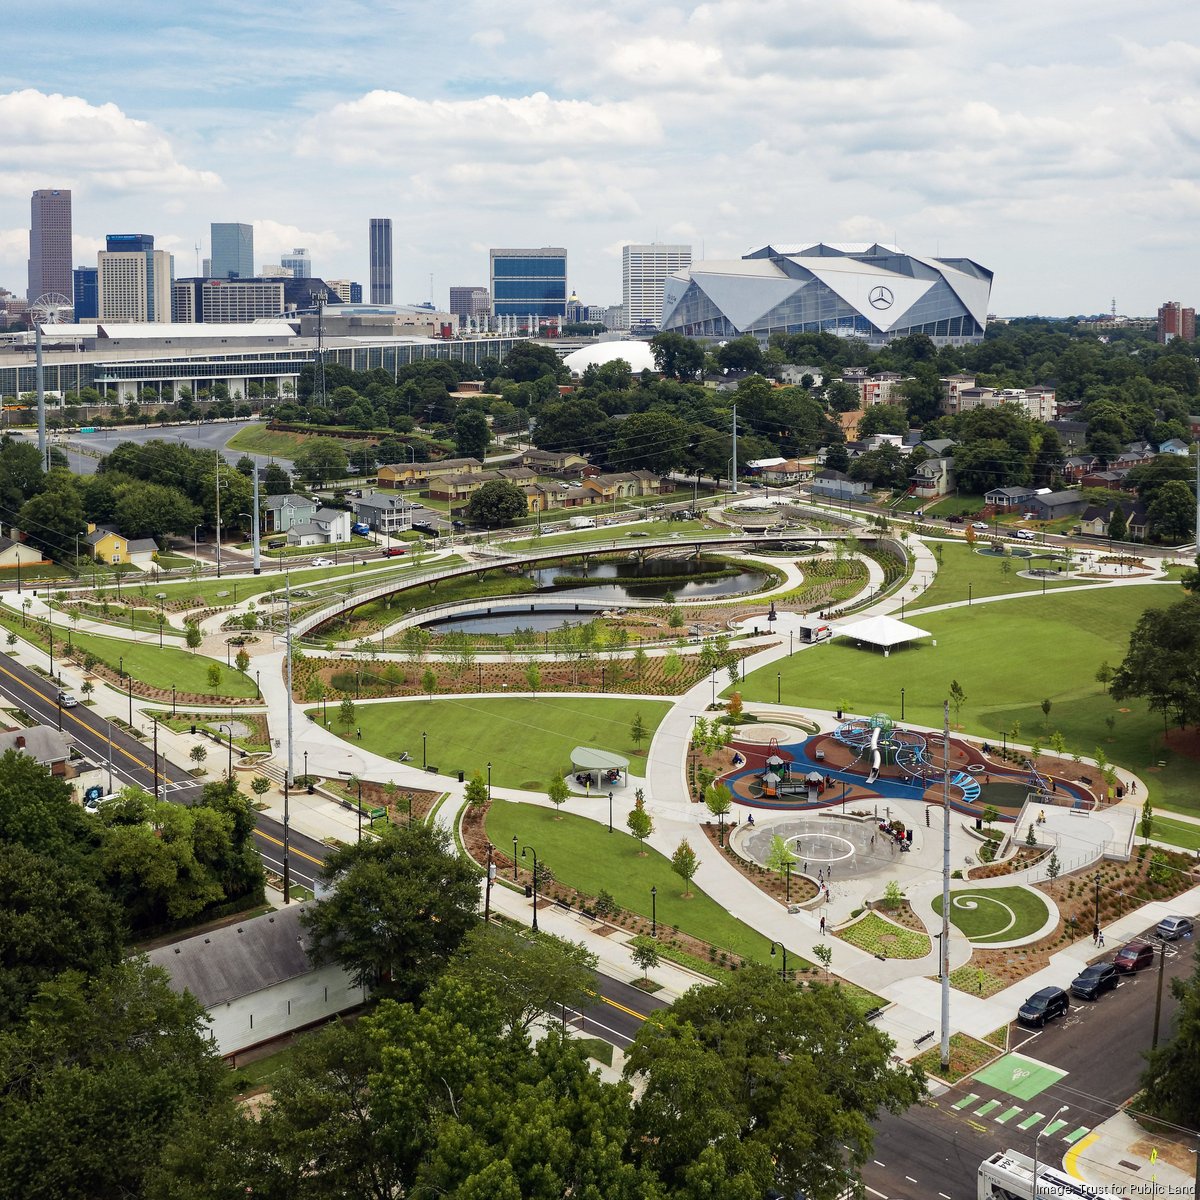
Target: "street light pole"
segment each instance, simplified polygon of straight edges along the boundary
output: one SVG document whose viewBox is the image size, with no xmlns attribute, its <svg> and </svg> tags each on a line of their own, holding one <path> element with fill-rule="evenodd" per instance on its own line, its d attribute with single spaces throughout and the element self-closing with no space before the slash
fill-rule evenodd
<svg viewBox="0 0 1200 1200">
<path fill-rule="evenodd" d="M 526 850 L 532 855 L 533 863 L 533 892 L 532 896 L 533 902 L 532 931 L 536 933 L 538 929 L 537 907 L 538 897 L 538 883 L 537 856 L 532 847 L 527 846 L 522 848 L 521 855 L 522 858 L 526 857 Z"/>
<path fill-rule="evenodd" d="M 905 718 L 905 688 L 903 685 L 900 690 L 901 694 L 901 709 L 900 718 L 902 722 Z"/>
<path fill-rule="evenodd" d="M 1041 1138 L 1054 1123 L 1062 1113 L 1068 1111 L 1069 1105 L 1062 1105 L 1055 1113 L 1035 1138 L 1033 1161 L 1032 1184 L 1032 1200 L 1038 1200 L 1038 1175 L 1039 1167 L 1038 1163 Z"/>
<path fill-rule="evenodd" d="M 776 946 L 782 951 L 782 962 L 781 979 L 786 982 L 787 978 L 787 953 L 786 948 L 779 942 L 772 942 L 770 954 L 772 958 L 776 956 Z"/>
<path fill-rule="evenodd" d="M 222 723 L 217 725 L 219 730 L 228 730 L 229 741 L 228 744 L 228 759 L 227 778 L 232 780 L 232 760 L 233 738 L 232 723 Z"/>
<path fill-rule="evenodd" d="M 487 861 L 485 895 L 485 912 L 484 916 L 485 924 L 490 921 L 490 900 L 492 887 L 496 872 L 494 857 L 495 845 L 489 841 L 487 845 Z"/>
<path fill-rule="evenodd" d="M 518 838 L 515 834 L 512 839 L 513 843 L 513 876 L 515 882 L 518 878 L 518 867 L 517 860 Z"/>
<path fill-rule="evenodd" d="M 777 672 L 777 705 L 781 704 L 781 672 Z"/>
<path fill-rule="evenodd" d="M 785 903 L 790 905 L 790 879 L 792 866 L 791 862 L 785 862 Z"/>
<path fill-rule="evenodd" d="M 427 769 L 426 745 L 427 747 L 427 734 L 423 730 L 422 735 L 422 765 L 423 769 Z"/>
<path fill-rule="evenodd" d="M 129 726 L 132 730 L 133 722 L 132 695 L 132 677 L 130 673 L 127 677 L 128 713 Z"/>
<path fill-rule="evenodd" d="M 490 805 L 492 797 L 491 784 L 491 777 L 492 765 L 490 761 L 487 764 L 487 798 Z"/>
<path fill-rule="evenodd" d="M 608 831 L 609 833 L 613 832 L 612 814 L 613 798 L 613 792 L 609 790 L 608 797 L 608 807 L 609 811 L 608 826 Z"/>
<path fill-rule="evenodd" d="M 657 938 L 656 906 L 657 888 L 654 884 L 651 889 L 652 907 L 652 927 L 651 938 Z"/>
</svg>

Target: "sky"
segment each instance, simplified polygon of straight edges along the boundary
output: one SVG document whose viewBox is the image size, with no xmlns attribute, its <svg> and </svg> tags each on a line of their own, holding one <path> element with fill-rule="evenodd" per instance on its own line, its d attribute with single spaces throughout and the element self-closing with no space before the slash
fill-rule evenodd
<svg viewBox="0 0 1200 1200">
<path fill-rule="evenodd" d="M 6 5 L 0 73 L 0 286 L 25 295 L 30 193 L 41 186 L 73 189 L 75 265 L 93 265 L 106 232 L 148 232 L 176 255 L 176 275 L 194 275 L 214 220 L 254 223 L 256 269 L 297 245 L 311 249 L 314 274 L 367 282 L 368 218 L 392 217 L 396 301 L 447 303 L 450 285 L 487 285 L 489 246 L 567 246 L 569 283 L 589 305 L 621 301 L 621 245 L 654 241 L 692 244 L 696 259 L 732 259 L 769 242 L 886 240 L 916 255 L 969 257 L 996 272 L 990 309 L 999 315 L 1100 313 L 1151 314 L 1167 298 L 1200 307 L 1200 26 L 1179 7 L 1099 0 L 956 0 L 728 0 L 707 4 L 604 0 L 591 4 L 462 0 L 446 5 L 390 0 L 293 0 L 288 5 L 131 0 L 115 5 L 17 0 Z"/>
</svg>

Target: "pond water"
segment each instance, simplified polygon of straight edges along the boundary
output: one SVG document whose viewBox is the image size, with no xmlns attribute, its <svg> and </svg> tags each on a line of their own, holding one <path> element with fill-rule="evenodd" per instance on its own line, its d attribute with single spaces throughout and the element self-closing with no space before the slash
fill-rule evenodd
<svg viewBox="0 0 1200 1200">
<path fill-rule="evenodd" d="M 487 613 L 487 601 L 480 601 L 479 611 L 428 623 L 438 631 L 504 635 L 519 629 L 552 630 L 562 626 L 584 624 L 599 615 L 599 609 L 576 611 L 571 602 L 578 600 L 596 601 L 618 607 L 630 599 L 662 599 L 672 592 L 679 601 L 729 597 L 758 591 L 769 581 L 766 573 L 748 568 L 720 578 L 698 578 L 688 581 L 687 576 L 702 576 L 720 568 L 713 560 L 652 559 L 642 563 L 632 560 L 554 565 L 525 572 L 525 577 L 533 580 L 544 598 L 530 597 L 529 606 Z M 578 576 L 577 582 L 561 584 L 554 581 L 564 575 Z M 619 578 L 624 582 L 602 582 Z"/>
</svg>

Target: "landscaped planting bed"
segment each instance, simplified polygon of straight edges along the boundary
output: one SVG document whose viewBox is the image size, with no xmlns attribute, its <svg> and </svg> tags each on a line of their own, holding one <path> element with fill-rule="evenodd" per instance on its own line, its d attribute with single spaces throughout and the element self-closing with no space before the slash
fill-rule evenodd
<svg viewBox="0 0 1200 1200">
<path fill-rule="evenodd" d="M 852 924 L 835 931 L 835 936 L 872 954 L 892 959 L 919 959 L 930 953 L 932 946 L 929 936 L 895 924 L 874 912 L 866 914 Z"/>
</svg>

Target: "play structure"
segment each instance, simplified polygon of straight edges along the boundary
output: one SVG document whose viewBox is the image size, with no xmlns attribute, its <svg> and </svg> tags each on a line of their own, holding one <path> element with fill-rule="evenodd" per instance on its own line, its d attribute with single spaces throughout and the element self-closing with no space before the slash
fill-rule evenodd
<svg viewBox="0 0 1200 1200">
<path fill-rule="evenodd" d="M 926 737 L 913 731 L 896 729 L 892 720 L 887 714 L 877 713 L 868 718 L 857 718 L 845 721 L 838 726 L 834 735 L 839 741 L 857 751 L 856 760 L 866 757 L 869 764 L 868 784 L 876 783 L 883 765 L 893 765 L 924 788 L 943 781 L 944 771 L 927 758 L 928 744 Z M 972 804 L 980 798 L 980 784 L 970 772 L 954 770 L 949 779 L 950 785 L 959 790 L 963 803 Z"/>
<path fill-rule="evenodd" d="M 761 796 L 767 799 L 776 799 L 788 795 L 799 795 L 811 800 L 818 800 L 830 781 L 826 775 L 816 770 L 803 771 L 803 764 L 780 757 L 777 738 L 772 738 L 768 747 L 769 753 L 765 763 L 765 769 L 759 777 Z M 800 773 L 796 774 L 796 768 L 800 768 Z"/>
</svg>

